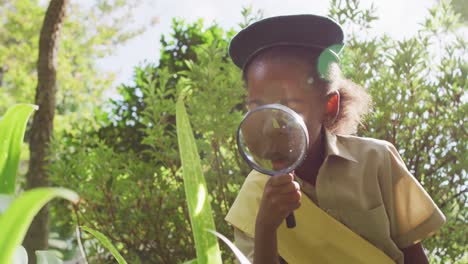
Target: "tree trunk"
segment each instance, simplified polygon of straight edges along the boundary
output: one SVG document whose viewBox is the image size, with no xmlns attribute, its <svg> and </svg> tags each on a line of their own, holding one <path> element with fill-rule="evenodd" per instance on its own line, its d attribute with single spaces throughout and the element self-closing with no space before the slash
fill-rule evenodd
<svg viewBox="0 0 468 264">
<path fill-rule="evenodd" d="M 40 34 L 39 47 L 39 54 L 37 66 L 38 80 L 35 102 L 39 107 L 38 111 L 34 115 L 30 136 L 29 149 L 30 147 L 30 159 L 28 172 L 26 176 L 27 182 L 26 188 L 30 189 L 49 185 L 48 178 L 45 170 L 47 150 L 49 144 L 53 133 L 53 123 L 55 108 L 56 80 L 57 51 L 59 44 L 59 35 L 65 15 L 65 11 L 69 1 L 67 0 L 51 0 L 47 9 Z M 48 248 L 49 218 L 48 206 L 45 206 L 36 216 L 25 238 L 24 245 L 28 252 L 30 263 L 36 264 L 35 250 L 42 250 Z"/>
</svg>

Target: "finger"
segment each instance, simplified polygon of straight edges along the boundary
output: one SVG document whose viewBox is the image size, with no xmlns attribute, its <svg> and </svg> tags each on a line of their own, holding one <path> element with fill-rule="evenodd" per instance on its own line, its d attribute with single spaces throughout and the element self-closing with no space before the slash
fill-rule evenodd
<svg viewBox="0 0 468 264">
<path fill-rule="evenodd" d="M 273 204 L 274 206 L 278 206 L 294 204 L 300 202 L 301 198 L 302 195 L 300 191 L 296 191 L 298 192 L 292 192 L 285 194 L 281 194 L 277 193 L 277 194 L 269 198 L 272 205 Z"/>
<path fill-rule="evenodd" d="M 300 186 L 298 182 L 294 181 L 292 181 L 292 182 L 284 184 L 280 186 L 276 186 L 274 187 L 277 192 L 282 194 L 286 194 L 295 192 L 300 191 Z"/>
<path fill-rule="evenodd" d="M 302 195 L 301 191 L 293 191 L 295 192 L 291 192 L 284 194 L 280 194 L 278 199 L 282 200 L 284 202 L 289 204 L 293 204 L 299 202 L 301 199 Z"/>
<path fill-rule="evenodd" d="M 292 173 L 288 173 L 290 174 L 281 174 L 283 175 L 272 176 L 270 180 L 269 179 L 269 184 L 272 186 L 278 186 L 290 183 L 293 181 L 294 177 Z"/>
<path fill-rule="evenodd" d="M 280 199 L 278 196 L 278 200 L 275 207 L 276 209 L 277 210 L 283 214 L 287 215 L 288 214 L 299 208 L 301 204 L 301 194 L 299 193 L 292 193 L 294 194 L 284 195 Z"/>
</svg>

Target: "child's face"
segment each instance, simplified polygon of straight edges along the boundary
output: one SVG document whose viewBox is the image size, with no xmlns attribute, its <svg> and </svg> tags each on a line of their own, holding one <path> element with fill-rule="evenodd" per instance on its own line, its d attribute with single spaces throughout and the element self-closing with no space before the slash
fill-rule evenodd
<svg viewBox="0 0 468 264">
<path fill-rule="evenodd" d="M 253 109 L 259 106 L 267 104 L 278 103 L 285 105 L 294 110 L 303 117 L 309 131 L 309 139 L 311 144 L 314 144 L 317 140 L 321 131 L 322 123 L 325 119 L 326 109 L 326 98 L 323 92 L 323 87 L 319 87 L 316 75 L 314 75 L 312 66 L 306 62 L 296 58 L 272 59 L 267 57 L 255 59 L 249 66 L 246 73 L 246 77 L 248 93 L 248 105 L 249 109 Z"/>
</svg>

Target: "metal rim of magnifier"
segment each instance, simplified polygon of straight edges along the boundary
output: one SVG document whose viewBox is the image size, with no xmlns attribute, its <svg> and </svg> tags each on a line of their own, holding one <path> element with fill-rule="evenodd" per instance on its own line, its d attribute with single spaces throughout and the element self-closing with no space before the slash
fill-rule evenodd
<svg viewBox="0 0 468 264">
<path fill-rule="evenodd" d="M 254 109 L 246 113 L 241 122 L 237 130 L 237 145 L 240 153 L 243 158 L 251 167 L 260 172 L 268 175 L 272 176 L 289 173 L 302 163 L 306 156 L 309 142 L 308 131 L 302 117 L 297 113 L 293 110 L 284 105 L 278 104 L 267 104 Z M 243 152 L 240 140 L 241 130 L 242 125 L 247 118 L 247 117 L 256 112 L 260 111 L 265 109 L 272 109 L 279 110 L 285 112 L 290 115 L 297 120 L 300 126 L 305 137 L 306 144 L 304 149 L 302 150 L 298 160 L 297 160 L 290 166 L 285 169 L 281 170 L 275 172 L 264 169 L 258 166 L 249 159 L 244 151 Z"/>
</svg>

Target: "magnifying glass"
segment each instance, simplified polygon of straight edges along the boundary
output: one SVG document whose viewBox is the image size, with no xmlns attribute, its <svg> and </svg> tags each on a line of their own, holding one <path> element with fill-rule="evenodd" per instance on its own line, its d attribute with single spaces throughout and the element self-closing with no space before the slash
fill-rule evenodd
<svg viewBox="0 0 468 264">
<path fill-rule="evenodd" d="M 305 124 L 301 116 L 291 109 L 281 104 L 267 104 L 259 107 L 248 112 L 243 119 L 237 131 L 237 142 L 239 151 L 244 159 L 253 169 L 265 174 L 272 176 L 284 174 L 288 174 L 301 165 L 306 156 L 308 144 L 308 132 Z M 286 219 L 288 229 L 296 226 L 293 212 Z"/>
</svg>

